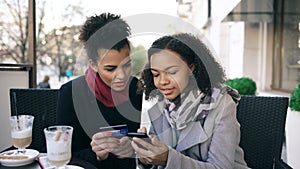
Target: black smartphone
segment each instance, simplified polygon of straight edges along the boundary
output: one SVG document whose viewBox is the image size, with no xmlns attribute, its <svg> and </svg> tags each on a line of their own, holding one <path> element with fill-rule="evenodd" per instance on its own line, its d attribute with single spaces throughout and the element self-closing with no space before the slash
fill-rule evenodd
<svg viewBox="0 0 300 169">
<path fill-rule="evenodd" d="M 127 135 L 129 137 L 133 137 L 144 138 L 148 138 L 148 135 L 146 133 L 138 132 L 128 132 Z"/>
<path fill-rule="evenodd" d="M 151 140 L 150 139 L 146 133 L 138 132 L 130 132 L 126 135 L 129 137 L 137 137 L 151 144 Z M 144 149 L 146 150 L 148 149 L 138 143 L 136 142 L 135 142 L 139 147 Z"/>
</svg>

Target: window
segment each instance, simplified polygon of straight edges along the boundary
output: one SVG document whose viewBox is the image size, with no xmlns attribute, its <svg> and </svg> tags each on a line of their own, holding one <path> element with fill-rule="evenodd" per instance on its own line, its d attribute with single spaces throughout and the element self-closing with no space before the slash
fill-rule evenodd
<svg viewBox="0 0 300 169">
<path fill-rule="evenodd" d="M 285 91 L 289 91 L 293 90 L 300 81 L 300 2 L 296 0 L 279 0 L 276 5 L 276 14 L 274 28 L 275 32 L 274 41 L 274 51 L 273 74 L 273 89 Z"/>
</svg>

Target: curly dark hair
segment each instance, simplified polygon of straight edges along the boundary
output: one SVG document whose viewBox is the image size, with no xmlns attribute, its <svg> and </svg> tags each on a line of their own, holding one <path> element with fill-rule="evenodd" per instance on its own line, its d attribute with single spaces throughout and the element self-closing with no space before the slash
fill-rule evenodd
<svg viewBox="0 0 300 169">
<path fill-rule="evenodd" d="M 141 75 L 139 87 L 139 91 L 144 91 L 146 100 L 159 96 L 160 99 L 162 96 L 161 94 L 154 85 L 153 76 L 150 69 L 151 68 L 150 61 L 152 55 L 162 50 L 167 49 L 173 51 L 177 53 L 181 56 L 182 60 L 186 62 L 188 66 L 194 65 L 193 78 L 195 78 L 196 83 L 195 85 L 206 95 L 211 96 L 212 92 L 212 88 L 216 87 L 220 87 L 225 84 L 226 79 L 224 70 L 220 64 L 214 58 L 212 53 L 204 43 L 198 38 L 190 34 L 186 33 L 177 34 L 168 36 L 164 36 L 160 38 L 153 42 L 152 46 L 148 50 L 148 62 L 145 67 Z M 190 85 L 194 85 L 191 82 Z"/>
<path fill-rule="evenodd" d="M 101 13 L 103 14 L 88 17 L 84 24 L 81 28 L 79 38 L 79 40 L 83 43 L 86 50 L 89 58 L 96 62 L 98 58 L 97 50 L 101 48 L 106 49 L 114 49 L 119 51 L 127 45 L 130 50 L 129 40 L 126 38 L 131 34 L 131 30 L 128 24 L 122 19 L 120 15 L 116 15 L 109 13 Z"/>
</svg>

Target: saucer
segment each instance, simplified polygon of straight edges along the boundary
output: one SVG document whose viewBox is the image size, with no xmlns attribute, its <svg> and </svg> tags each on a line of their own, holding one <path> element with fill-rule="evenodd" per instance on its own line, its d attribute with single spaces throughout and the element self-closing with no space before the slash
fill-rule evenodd
<svg viewBox="0 0 300 169">
<path fill-rule="evenodd" d="M 6 151 L 0 154 L 0 163 L 4 166 L 21 166 L 29 164 L 35 161 L 36 158 L 39 154 L 39 152 L 35 150 L 31 149 L 25 149 L 25 154 L 20 156 L 12 155 L 14 154 L 18 151 L 16 150 L 12 150 Z"/>
<path fill-rule="evenodd" d="M 70 165 L 66 165 L 66 169 L 85 169 L 79 166 L 71 165 Z"/>
<path fill-rule="evenodd" d="M 55 167 L 49 163 L 47 156 L 47 154 L 41 153 L 40 152 L 40 156 L 39 154 L 38 160 L 40 164 L 42 167 L 42 168 L 47 169 L 54 169 Z M 81 167 L 80 166 L 72 165 L 71 165 L 66 165 L 65 169 L 85 169 Z M 60 168 L 59 166 L 58 168 Z M 62 166 L 61 168 L 63 168 Z"/>
<path fill-rule="evenodd" d="M 80 166 L 70 165 L 66 165 L 64 169 L 85 169 L 81 167 Z M 52 169 L 56 168 L 53 166 L 51 166 L 46 168 L 44 169 Z M 62 168 L 64 167 L 58 167 L 58 169 Z"/>
</svg>

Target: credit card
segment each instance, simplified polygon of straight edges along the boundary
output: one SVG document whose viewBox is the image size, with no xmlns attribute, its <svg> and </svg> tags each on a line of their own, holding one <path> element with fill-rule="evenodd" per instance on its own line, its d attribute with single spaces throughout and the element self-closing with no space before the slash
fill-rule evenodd
<svg viewBox="0 0 300 169">
<path fill-rule="evenodd" d="M 118 125 L 112 126 L 101 127 L 99 128 L 100 132 L 110 132 L 112 137 L 121 137 L 126 136 L 128 132 L 128 128 L 126 124 L 122 125 Z"/>
</svg>

